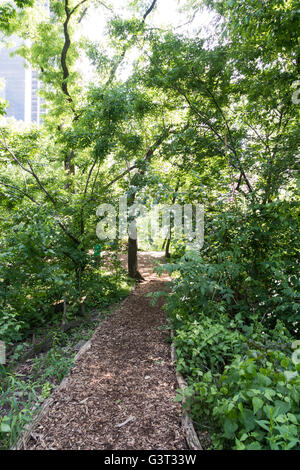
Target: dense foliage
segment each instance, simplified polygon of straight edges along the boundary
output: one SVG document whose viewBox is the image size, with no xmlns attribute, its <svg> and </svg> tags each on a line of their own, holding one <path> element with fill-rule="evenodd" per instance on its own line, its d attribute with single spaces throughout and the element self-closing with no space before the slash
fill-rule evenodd
<svg viewBox="0 0 300 470">
<path fill-rule="evenodd" d="M 95 250 L 98 205 L 108 202 L 118 209 L 119 197 L 126 194 L 129 205 L 140 201 L 147 209 L 160 204 L 203 204 L 205 211 L 205 240 L 201 250 L 189 251 L 186 237 L 176 237 L 172 229 L 166 238 L 149 236 L 144 247 L 165 248 L 167 257 L 173 257 L 165 268 L 175 276 L 165 304 L 175 333 L 178 368 L 189 381 L 183 397 L 200 431 L 208 430 L 214 449 L 299 449 L 300 391 L 299 361 L 295 356 L 295 340 L 299 338 L 300 317 L 299 300 L 299 103 L 294 98 L 300 70 L 298 5 L 295 0 L 252 0 L 247 2 L 210 0 L 181 2 L 187 23 L 174 28 L 152 22 L 160 7 L 160 0 L 124 2 L 124 6 L 93 0 L 50 0 L 50 15 L 37 0 L 17 0 L 0 6 L 0 40 L 5 46 L 15 34 L 24 41 L 17 51 L 38 73 L 41 85 L 40 94 L 47 108 L 42 125 L 28 126 L 3 118 L 0 129 L 0 337 L 8 347 L 9 365 L 1 370 L 3 399 L 0 415 L 0 432 L 4 437 L 4 446 L 12 445 L 22 427 L 31 417 L 31 411 L 22 414 L 15 398 L 16 392 L 28 396 L 27 408 L 49 394 L 52 386 L 48 377 L 62 378 L 72 364 L 72 357 L 63 355 L 63 344 L 68 343 L 62 328 L 73 321 L 87 321 L 93 309 L 102 308 L 125 296 L 132 284 L 118 261 L 118 255 L 125 243 L 125 239 L 101 241 L 101 249 L 109 254 L 107 261 L 100 262 Z M 35 375 L 27 385 L 13 374 L 13 366 L 28 346 L 37 346 L 35 337 L 50 332 L 50 347 L 45 357 L 36 359 Z M 106 21 L 106 28 L 98 42 L 82 37 L 81 22 L 98 7 Z M 136 260 L 137 242 L 128 237 L 129 275 L 139 280 Z M 199 24 L 192 29 L 193 20 L 204 11 L 213 13 L 213 30 L 205 32 Z M 84 73 L 83 57 L 89 61 L 94 75 L 88 81 Z M 0 98 L 0 117 L 5 115 L 7 103 Z M 11 409 L 3 414 L 12 396 Z"/>
<path fill-rule="evenodd" d="M 299 325 L 299 301 L 296 297 L 296 287 L 284 287 L 279 279 L 268 296 L 266 292 L 266 284 L 252 283 L 243 265 L 238 262 L 241 253 L 229 256 L 225 246 L 224 251 L 219 248 L 219 262 L 208 262 L 209 255 L 202 257 L 195 253 L 189 253 L 178 261 L 165 267 L 171 272 L 176 272 L 178 276 L 168 297 L 167 307 L 176 335 L 177 358 L 178 370 L 188 377 L 189 386 L 184 393 L 185 401 L 202 431 L 208 428 L 213 444 L 216 448 L 257 449 L 290 449 L 298 446 L 299 418 L 299 363 L 293 360 L 293 338 L 298 337 Z M 269 269 L 260 269 L 261 278 L 269 279 Z M 290 294 L 280 294 L 282 289 L 289 289 Z M 273 302 L 281 295 L 282 303 Z M 221 263 L 222 255 L 226 258 Z M 276 304 L 283 307 L 276 309 Z"/>
</svg>

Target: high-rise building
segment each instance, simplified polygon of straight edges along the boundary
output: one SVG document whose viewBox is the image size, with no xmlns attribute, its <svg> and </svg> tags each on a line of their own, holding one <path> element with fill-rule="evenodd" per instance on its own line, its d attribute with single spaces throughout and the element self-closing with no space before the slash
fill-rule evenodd
<svg viewBox="0 0 300 470">
<path fill-rule="evenodd" d="M 42 120 L 42 115 L 46 112 L 42 106 L 43 102 L 38 93 L 40 86 L 38 78 L 38 73 L 31 68 L 29 64 L 26 64 L 24 59 L 13 52 L 21 45 L 21 40 L 15 40 L 16 46 L 13 48 L 4 48 L 0 49 L 0 97 L 4 98 L 10 104 L 6 111 L 7 117 L 13 117 L 18 120 L 21 120 L 27 123 L 34 122 L 40 124 Z M 49 11 L 49 0 L 42 0 L 41 4 Z"/>
<path fill-rule="evenodd" d="M 41 99 L 38 95 L 39 83 L 36 70 L 35 72 L 27 65 L 26 67 L 24 59 L 17 55 L 10 56 L 15 51 L 12 49 L 4 49 L 0 51 L 0 77 L 2 84 L 1 97 L 5 99 L 9 105 L 6 111 L 7 117 L 13 117 L 18 120 L 22 120 L 28 123 L 32 122 L 41 123 Z"/>
</svg>

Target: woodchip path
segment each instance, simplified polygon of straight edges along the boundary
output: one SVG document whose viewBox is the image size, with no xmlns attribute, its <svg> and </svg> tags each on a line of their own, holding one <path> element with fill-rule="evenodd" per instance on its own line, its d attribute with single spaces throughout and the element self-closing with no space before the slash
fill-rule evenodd
<svg viewBox="0 0 300 470">
<path fill-rule="evenodd" d="M 170 354 L 169 331 L 159 328 L 166 324 L 166 315 L 162 308 L 162 298 L 152 307 L 146 293 L 163 290 L 165 283 L 168 279 L 166 275 L 160 278 L 153 272 L 153 260 L 161 256 L 156 253 L 139 253 L 139 270 L 146 280 L 137 286 L 115 311 L 104 320 L 95 331 L 89 347 L 77 360 L 63 386 L 52 393 L 51 405 L 31 433 L 26 449 L 121 450 L 182 450 L 187 448 L 183 430 L 181 426 L 181 406 L 174 402 L 177 385 L 175 371 Z"/>
</svg>

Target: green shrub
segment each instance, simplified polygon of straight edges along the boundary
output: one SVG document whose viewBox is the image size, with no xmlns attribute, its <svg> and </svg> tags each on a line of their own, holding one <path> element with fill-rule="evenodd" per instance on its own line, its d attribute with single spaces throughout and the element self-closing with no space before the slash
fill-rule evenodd
<svg viewBox="0 0 300 470">
<path fill-rule="evenodd" d="M 22 379 L 20 375 L 6 373 L 5 370 L 0 370 L 1 379 L 0 386 L 0 408 L 5 411 L 5 415 L 0 417 L 0 449 L 7 449 L 16 443 L 22 431 L 27 424 L 30 423 L 36 410 L 36 406 L 39 402 L 37 391 L 37 384 L 30 381 L 28 382 Z"/>
<path fill-rule="evenodd" d="M 247 209 L 226 210 L 216 215 L 207 214 L 205 242 L 201 253 L 188 252 L 179 260 L 164 267 L 171 273 L 178 273 L 168 303 L 169 312 L 175 312 L 178 320 L 190 315 L 197 317 L 199 311 L 205 311 L 206 315 L 217 317 L 218 313 L 225 312 L 233 319 L 238 313 L 249 326 L 256 318 L 269 328 L 273 328 L 279 318 L 293 334 L 299 327 L 300 320 L 299 267 L 299 254 L 300 236 L 298 216 L 298 205 L 293 202 L 280 202 L 251 206 Z"/>
<path fill-rule="evenodd" d="M 193 408 L 194 418 L 201 422 L 200 412 L 209 416 L 211 425 L 211 436 L 215 448 L 248 449 L 260 449 L 285 450 L 295 448 L 299 449 L 300 409 L 299 401 L 300 397 L 300 378 L 295 367 L 290 358 L 280 351 L 253 351 L 248 352 L 247 358 L 239 356 L 229 365 L 225 367 L 223 374 L 219 376 L 214 376 L 209 372 L 203 375 L 201 382 L 193 384 L 194 399 L 198 405 Z"/>
<path fill-rule="evenodd" d="M 2 307 L 0 315 L 0 340 L 5 341 L 8 345 L 15 341 L 19 341 L 21 338 L 21 330 L 24 323 L 20 318 L 17 312 L 9 305 L 5 306 L 7 307 Z"/>
<path fill-rule="evenodd" d="M 179 401 L 185 398 L 185 406 L 191 411 L 193 418 L 200 428 L 208 427 L 214 448 L 221 449 L 286 449 L 299 448 L 300 408 L 299 402 L 300 396 L 300 364 L 292 360 L 291 343 L 287 343 L 289 335 L 279 322 L 272 334 L 263 334 L 261 325 L 254 329 L 247 327 L 247 334 L 242 334 L 238 331 L 232 331 L 228 326 L 234 326 L 232 321 L 216 323 L 201 316 L 199 323 L 194 321 L 179 329 L 175 338 L 177 350 L 177 369 L 187 377 L 188 386 L 183 393 L 179 392 L 176 399 Z"/>
<path fill-rule="evenodd" d="M 300 409 L 300 365 L 292 359 L 292 343 L 299 333 L 300 314 L 299 303 L 299 281 L 297 273 L 299 266 L 297 207 L 293 202 L 277 202 L 264 205 L 250 206 L 246 209 L 238 209 L 207 216 L 206 239 L 201 253 L 188 252 L 179 260 L 164 266 L 174 277 L 170 293 L 166 298 L 166 306 L 175 334 L 177 358 L 177 369 L 186 377 L 188 384 L 184 392 L 178 391 L 176 400 L 183 401 L 200 429 L 209 431 L 213 447 L 219 449 L 299 449 Z"/>
<path fill-rule="evenodd" d="M 218 372 L 222 370 L 226 364 L 232 360 L 241 347 L 242 342 L 245 340 L 242 334 L 227 327 L 226 323 L 217 323 L 209 318 L 206 318 L 202 315 L 198 321 L 195 320 L 189 323 L 184 324 L 178 331 L 176 335 L 175 342 L 177 353 L 177 369 L 183 374 L 188 376 L 193 379 L 199 377 L 199 373 L 209 369 L 213 372 Z"/>
</svg>

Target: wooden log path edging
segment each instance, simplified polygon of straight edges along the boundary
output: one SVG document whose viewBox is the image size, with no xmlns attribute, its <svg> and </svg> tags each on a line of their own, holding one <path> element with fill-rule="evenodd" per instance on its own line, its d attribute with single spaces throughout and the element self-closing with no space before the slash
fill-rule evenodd
<svg viewBox="0 0 300 470">
<path fill-rule="evenodd" d="M 55 399 L 53 396 L 53 392 L 61 391 L 68 388 L 72 382 L 72 376 L 68 375 L 63 380 L 53 391 L 51 395 L 43 404 L 36 414 L 32 422 L 26 427 L 17 443 L 11 450 L 22 450 L 30 447 L 29 441 L 32 437 L 35 441 L 37 436 L 42 443 L 42 447 L 46 448 L 45 442 L 43 442 L 43 437 L 36 433 L 35 431 L 38 427 L 45 416 L 55 404 Z M 189 449 L 194 450 L 203 450 L 196 432 L 194 428 L 192 420 L 184 406 L 184 401 L 182 402 L 180 416 L 181 414 L 181 423 L 182 437 L 184 438 Z M 176 369 L 176 351 L 173 331 L 170 329 L 172 342 L 170 349 L 171 349 L 169 358 L 171 359 L 170 365 L 174 367 L 174 378 L 182 391 L 186 388 L 187 384 L 184 378 Z M 79 350 L 74 359 L 74 364 L 81 356 L 85 357 L 85 353 L 87 353 L 93 344 L 94 337 L 97 336 L 97 330 L 102 327 L 100 324 L 90 339 Z M 126 300 L 121 302 L 117 308 L 124 303 Z M 112 312 L 116 313 L 115 308 Z"/>
<path fill-rule="evenodd" d="M 51 406 L 54 400 L 51 396 L 43 403 L 41 408 L 30 425 L 23 431 L 22 435 L 15 446 L 10 450 L 25 450 L 28 442 L 34 429 Z M 182 407 L 182 424 L 188 446 L 191 450 L 203 450 L 197 434 L 194 427 L 193 422 L 190 416 L 183 406 L 184 404 L 183 400 Z M 91 347 L 91 338 L 82 346 L 74 358 L 74 362 Z M 176 377 L 179 388 L 183 391 L 186 388 L 187 384 L 181 373 L 176 370 Z M 171 358 L 175 368 L 176 366 L 176 351 L 173 331 L 171 330 L 172 343 L 171 346 Z M 60 390 L 67 386 L 68 377 L 65 377 L 59 385 L 54 390 Z"/>
<path fill-rule="evenodd" d="M 194 427 L 193 422 L 189 414 L 185 408 L 184 410 L 184 399 L 183 397 L 182 406 L 182 424 L 186 438 L 188 446 L 191 450 L 203 450 L 197 434 Z M 179 387 L 183 391 L 187 387 L 187 383 L 181 373 L 176 370 L 176 377 Z M 174 339 L 174 334 L 172 330 L 171 331 L 172 342 L 171 347 L 171 358 L 173 363 L 176 369 L 176 351 Z"/>
<path fill-rule="evenodd" d="M 23 432 L 16 445 L 9 450 L 26 450 L 27 444 L 32 434 L 32 433 L 43 417 L 47 412 L 55 400 L 51 396 L 45 400 L 45 401 L 31 423 L 27 426 L 25 428 Z M 81 347 L 74 358 L 74 363 L 91 347 L 92 337 Z M 58 386 L 54 388 L 52 392 L 61 390 L 67 386 L 68 380 L 68 376 L 66 376 Z"/>
</svg>

